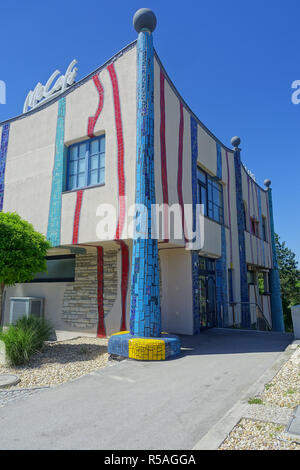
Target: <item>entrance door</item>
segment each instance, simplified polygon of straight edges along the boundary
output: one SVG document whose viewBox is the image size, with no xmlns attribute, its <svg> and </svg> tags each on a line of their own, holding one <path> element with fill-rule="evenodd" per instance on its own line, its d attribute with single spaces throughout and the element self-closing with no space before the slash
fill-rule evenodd
<svg viewBox="0 0 300 470">
<path fill-rule="evenodd" d="M 214 260 L 206 258 L 200 258 L 199 269 L 199 302 L 200 324 L 200 329 L 211 328 L 216 326 L 216 306 L 215 283 Z"/>
</svg>

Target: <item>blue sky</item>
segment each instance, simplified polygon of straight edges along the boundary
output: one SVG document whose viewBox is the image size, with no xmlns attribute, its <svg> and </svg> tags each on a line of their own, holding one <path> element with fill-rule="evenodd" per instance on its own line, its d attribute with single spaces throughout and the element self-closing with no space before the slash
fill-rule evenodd
<svg viewBox="0 0 300 470">
<path fill-rule="evenodd" d="M 144 2 L 133 0 L 115 0 L 111 2 L 96 0 L 52 0 L 45 2 L 34 0 L 1 2 L 0 21 L 0 79 L 7 83 L 7 104 L 0 106 L 0 121 L 21 114 L 27 92 L 34 87 L 38 81 L 45 83 L 56 67 L 63 73 L 73 57 L 78 60 L 78 79 L 82 78 L 137 37 L 132 25 L 132 17 L 137 8 L 148 7 L 155 11 L 158 22 L 154 35 L 155 47 L 169 75 L 187 103 L 199 118 L 221 141 L 230 146 L 230 138 L 236 134 L 242 138 L 242 160 L 255 175 L 261 185 L 266 177 L 272 179 L 275 225 L 275 230 L 300 259 L 300 219 L 299 215 L 300 189 L 299 181 L 300 169 L 299 147 L 300 139 L 300 105 L 293 105 L 291 101 L 291 83 L 295 80 L 300 80 L 300 37 L 299 32 L 300 0 L 212 0 L 208 1 L 194 0 L 157 0 Z"/>
</svg>

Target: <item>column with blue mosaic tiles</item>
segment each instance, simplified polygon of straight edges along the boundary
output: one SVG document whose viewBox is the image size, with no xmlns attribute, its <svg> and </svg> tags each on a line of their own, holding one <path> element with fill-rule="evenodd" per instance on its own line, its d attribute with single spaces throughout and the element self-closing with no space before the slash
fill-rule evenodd
<svg viewBox="0 0 300 470">
<path fill-rule="evenodd" d="M 50 200 L 49 214 L 48 219 L 47 238 L 53 247 L 59 246 L 60 242 L 61 218 L 61 197 L 63 185 L 64 163 L 64 134 L 65 112 L 65 98 L 61 98 L 58 102 L 58 112 L 56 134 L 55 149 L 54 164 L 52 176 L 52 184 Z"/>
<path fill-rule="evenodd" d="M 244 221 L 243 212 L 243 205 L 242 182 L 241 167 L 240 150 L 238 147 L 240 143 L 240 139 L 237 137 L 233 137 L 231 141 L 234 148 L 234 163 L 235 171 L 236 193 L 237 221 L 238 234 L 239 252 L 240 274 L 240 288 L 241 310 L 241 328 L 251 328 L 251 322 L 249 298 L 247 276 L 246 252 L 245 247 Z"/>
<path fill-rule="evenodd" d="M 228 327 L 228 303 L 227 280 L 227 267 L 226 244 L 226 236 L 224 224 L 224 219 L 221 226 L 221 256 L 216 262 L 216 292 L 217 314 L 217 327 Z M 217 161 L 217 177 L 221 182 L 222 178 L 222 159 L 221 146 L 217 141 L 216 145 Z"/>
<path fill-rule="evenodd" d="M 267 186 L 267 190 L 269 207 L 269 218 L 271 239 L 270 241 L 272 248 L 272 268 L 269 272 L 269 287 L 271 294 L 271 304 L 272 326 L 272 330 L 280 332 L 285 332 L 282 305 L 281 292 L 280 281 L 277 256 L 275 242 L 275 236 L 274 223 L 273 212 L 272 193 L 272 189 L 269 187 L 271 183 L 270 180 L 266 180 L 265 185 Z"/>
<path fill-rule="evenodd" d="M 130 306 L 130 331 L 116 334 L 111 336 L 108 346 L 108 352 L 113 355 L 118 355 L 140 360 L 164 360 L 179 354 L 180 350 L 180 340 L 175 336 L 161 332 L 161 316 L 158 247 L 157 239 L 151 237 L 152 206 L 155 202 L 154 155 L 154 56 L 152 32 L 156 25 L 156 17 L 150 9 L 141 9 L 134 15 L 134 26 L 138 33 L 137 48 L 137 136 L 136 159 L 136 194 L 135 201 L 138 209 L 141 204 L 146 210 L 146 220 L 141 213 L 137 213 L 138 220 L 142 219 L 141 226 L 133 239 Z"/>
<path fill-rule="evenodd" d="M 192 172 L 191 176 L 192 184 L 193 217 L 193 232 L 196 233 L 196 206 L 198 202 L 197 193 L 197 171 L 198 149 L 198 145 L 197 122 L 193 115 L 191 115 L 190 123 L 191 127 L 191 151 L 192 163 L 191 168 Z M 192 278 L 192 286 L 193 308 L 193 330 L 194 334 L 200 333 L 200 320 L 199 291 L 199 251 L 191 250 Z"/>
</svg>

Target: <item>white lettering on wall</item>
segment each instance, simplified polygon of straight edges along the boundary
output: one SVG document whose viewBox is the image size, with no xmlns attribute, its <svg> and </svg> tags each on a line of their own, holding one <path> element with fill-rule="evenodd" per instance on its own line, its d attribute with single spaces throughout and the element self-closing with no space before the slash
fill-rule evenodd
<svg viewBox="0 0 300 470">
<path fill-rule="evenodd" d="M 26 98 L 23 109 L 23 113 L 25 113 L 31 109 L 35 108 L 44 103 L 54 98 L 59 94 L 63 92 L 67 87 L 72 85 L 75 81 L 78 69 L 74 66 L 77 64 L 77 60 L 74 59 L 69 65 L 66 71 L 65 75 L 62 75 L 53 83 L 56 78 L 61 72 L 57 69 L 50 77 L 45 85 L 42 85 L 39 81 L 33 91 L 30 90 Z"/>
</svg>

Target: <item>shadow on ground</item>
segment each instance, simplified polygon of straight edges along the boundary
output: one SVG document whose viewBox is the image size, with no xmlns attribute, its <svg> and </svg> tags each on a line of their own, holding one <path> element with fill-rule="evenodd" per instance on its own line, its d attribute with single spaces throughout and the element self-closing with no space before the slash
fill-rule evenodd
<svg viewBox="0 0 300 470">
<path fill-rule="evenodd" d="M 97 345 L 85 343 L 77 344 L 67 344 L 53 343 L 53 344 L 44 346 L 44 347 L 41 351 L 36 353 L 30 360 L 28 364 L 26 364 L 26 368 L 35 368 L 41 365 L 49 364 L 53 363 L 64 364 L 72 362 L 79 362 L 93 360 L 99 356 L 107 352 L 107 346 L 103 345 Z"/>
<path fill-rule="evenodd" d="M 180 335 L 181 341 L 181 356 L 192 355 L 204 355 L 227 354 L 254 353 L 267 352 L 279 352 L 284 351 L 289 344 L 294 340 L 294 335 L 290 333 L 265 332 L 215 328 L 203 331 L 198 335 L 192 336 Z"/>
</svg>

